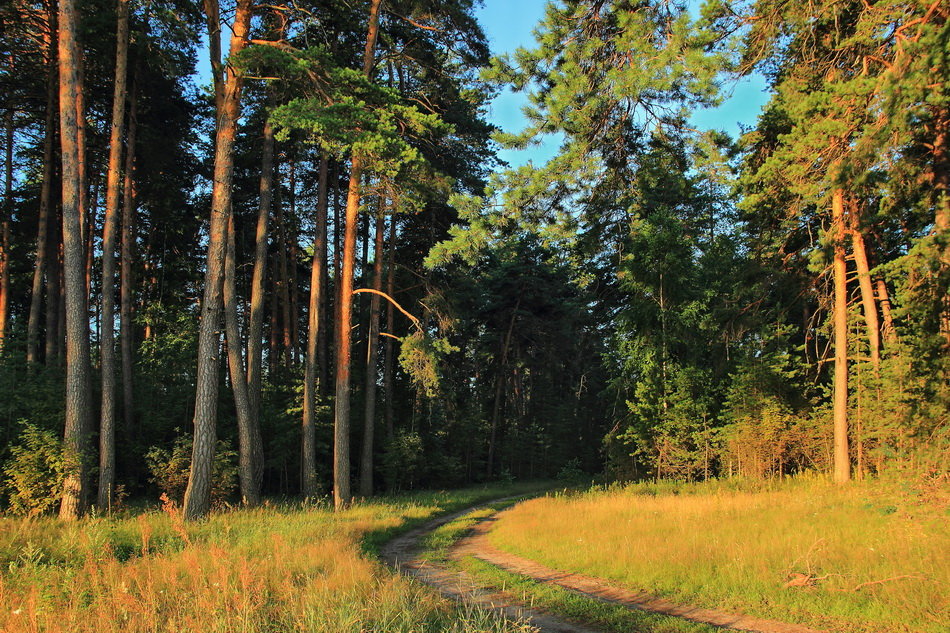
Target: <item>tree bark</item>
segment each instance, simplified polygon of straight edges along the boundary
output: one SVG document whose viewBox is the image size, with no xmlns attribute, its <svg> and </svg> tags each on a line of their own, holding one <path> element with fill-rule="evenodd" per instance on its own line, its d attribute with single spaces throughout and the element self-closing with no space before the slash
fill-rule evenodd
<svg viewBox="0 0 950 633">
<path fill-rule="evenodd" d="M 233 174 L 233 150 L 238 119 L 240 115 L 240 101 L 243 77 L 237 68 L 227 65 L 220 97 L 218 101 L 215 146 L 215 161 L 206 273 L 199 329 L 193 452 L 190 473 L 184 501 L 184 514 L 186 519 L 197 519 L 210 510 L 211 474 L 216 435 L 216 422 L 218 387 L 218 357 L 220 345 L 220 323 L 228 217 L 231 209 L 231 186 Z M 238 0 L 233 24 L 230 45 L 230 57 L 234 56 L 246 46 L 253 4 L 250 0 Z M 217 2 L 209 0 L 205 9 L 216 9 Z M 208 36 L 213 39 L 217 34 L 211 31 Z M 216 75 L 216 83 L 222 79 Z"/>
<path fill-rule="evenodd" d="M 305 497 L 312 497 L 317 494 L 316 455 L 316 418 L 315 413 L 318 392 L 319 346 L 322 330 L 326 328 L 326 323 L 323 319 L 324 285 L 327 248 L 328 158 L 322 157 L 320 164 L 312 266 L 311 271 L 311 289 L 308 312 L 308 335 L 305 362 L 304 393 L 302 431 L 302 490 Z"/>
<path fill-rule="evenodd" d="M 107 181 L 106 204 L 103 231 L 102 262 L 102 316 L 100 330 L 100 355 L 102 382 L 100 433 L 99 485 L 97 504 L 101 511 L 111 511 L 115 480 L 115 435 L 116 383 L 114 322 L 115 318 L 115 267 L 116 234 L 119 223 L 120 182 L 122 159 L 122 142 L 124 134 L 129 27 L 129 0 L 117 0 L 117 37 L 116 64 Z"/>
<path fill-rule="evenodd" d="M 385 421 L 387 436 L 387 440 L 391 442 L 394 438 L 394 416 L 393 371 L 394 349 L 392 338 L 386 337 L 384 353 L 384 365 L 383 374 L 385 401 Z M 395 271 L 396 215 L 392 214 L 390 221 L 390 230 L 387 269 L 387 294 L 394 299 Z M 394 307 L 391 302 L 387 302 L 386 328 L 388 333 L 393 335 L 395 327 Z"/>
<path fill-rule="evenodd" d="M 360 470 L 360 496 L 369 497 L 373 492 L 373 461 L 376 408 L 377 350 L 380 327 L 380 295 L 373 294 L 371 300 L 367 343 L 364 415 L 364 432 Z M 374 268 L 373 289 L 378 292 L 382 290 L 383 265 L 382 267 L 385 227 L 385 217 L 381 208 L 376 220 L 374 252 Z"/>
<path fill-rule="evenodd" d="M 242 502 L 249 507 L 259 505 L 261 501 L 261 487 L 263 472 L 263 454 L 262 441 L 258 424 L 252 417 L 248 397 L 248 389 L 242 351 L 243 344 L 240 333 L 236 287 L 236 265 L 234 224 L 232 215 L 228 220 L 225 271 L 223 294 L 228 360 L 239 434 L 239 474 Z"/>
<path fill-rule="evenodd" d="M 10 226 L 13 215 L 14 206 L 13 201 L 13 156 L 14 134 L 14 111 L 11 105 L 7 110 L 5 120 L 4 190 L 4 211 L 2 223 L 0 227 L 0 353 L 4 347 L 8 327 L 9 309 L 10 279 L 9 269 L 10 259 Z M 13 63 L 11 54 L 11 72 L 13 69 Z"/>
<path fill-rule="evenodd" d="M 850 467 L 848 425 L 848 369 L 846 252 L 845 248 L 846 228 L 844 214 L 844 190 L 837 189 L 833 191 L 832 210 L 832 229 L 834 237 L 833 277 L 834 285 L 834 298 L 833 315 L 835 358 L 834 381 L 834 481 L 839 484 L 850 481 Z"/>
<path fill-rule="evenodd" d="M 123 395 L 123 421 L 126 435 L 131 438 L 134 431 L 133 339 L 132 307 L 133 303 L 133 248 L 135 244 L 134 225 L 135 208 L 134 175 L 137 122 L 137 90 L 134 84 L 130 94 L 131 107 L 129 115 L 126 153 L 124 170 L 121 239 L 120 302 L 120 347 Z"/>
<path fill-rule="evenodd" d="M 268 226 L 272 203 L 274 175 L 273 164 L 275 142 L 273 129 L 269 122 L 265 121 L 263 132 L 260 192 L 256 233 L 254 266 L 250 293 L 251 297 L 247 348 L 248 364 L 247 373 L 248 395 L 251 419 L 259 426 L 260 412 L 262 361 L 263 355 L 264 287 L 266 275 L 268 234 Z"/>
<path fill-rule="evenodd" d="M 878 304 L 880 305 L 883 324 L 883 334 L 887 345 L 892 347 L 898 344 L 898 340 L 897 333 L 894 325 L 889 294 L 885 281 L 881 278 L 877 278 L 875 282 Z"/>
<path fill-rule="evenodd" d="M 39 362 L 39 329 L 43 292 L 43 279 L 48 267 L 49 218 L 52 205 L 53 158 L 54 152 L 55 121 L 54 114 L 57 102 L 57 76 L 55 47 L 52 42 L 55 35 L 50 34 L 47 108 L 44 128 L 45 132 L 43 148 L 43 172 L 38 215 L 37 246 L 33 272 L 31 300 L 27 328 L 27 360 L 30 364 Z M 55 18 L 51 11 L 51 33 L 55 33 Z"/>
<path fill-rule="evenodd" d="M 351 503 L 350 483 L 349 426 L 350 402 L 350 368 L 353 278 L 356 249 L 356 243 L 360 190 L 363 162 L 360 156 L 354 155 L 351 160 L 351 169 L 347 196 L 342 266 L 339 282 L 339 302 L 337 332 L 337 371 L 335 395 L 334 440 L 334 505 L 338 511 Z M 371 77 L 379 22 L 379 11 L 382 0 L 372 0 L 370 9 L 368 32 L 364 55 L 363 71 L 367 78 Z"/>
<path fill-rule="evenodd" d="M 289 290 L 288 247 L 286 222 L 282 205 L 278 205 L 276 217 L 277 218 L 278 238 L 277 260 L 279 277 L 278 284 L 278 292 L 280 307 L 280 313 L 282 352 L 284 364 L 289 368 L 292 364 L 292 346 L 290 322 L 291 317 L 290 294 Z"/>
<path fill-rule="evenodd" d="M 65 309 L 63 298 L 62 280 L 63 268 L 62 215 L 53 208 L 53 219 L 48 236 L 47 251 L 50 255 L 47 265 L 46 318 L 45 347 L 44 355 L 46 364 L 51 366 L 60 355 L 59 344 L 65 331 L 61 324 L 61 310 Z"/>
<path fill-rule="evenodd" d="M 858 279 L 862 302 L 862 306 L 868 338 L 870 357 L 876 373 L 880 367 L 880 352 L 881 346 L 880 325 L 865 243 L 859 228 L 855 228 L 851 233 L 854 258 L 858 274 Z"/>
<path fill-rule="evenodd" d="M 83 184 L 80 180 L 78 130 L 76 104 L 77 94 L 82 88 L 79 84 L 79 68 L 81 56 L 77 38 L 78 12 L 76 0 L 60 0 L 59 11 L 60 109 L 63 197 L 63 225 L 66 316 L 66 387 L 65 444 L 73 460 L 66 474 L 59 517 L 72 521 L 83 513 L 86 495 L 85 458 L 85 436 L 89 430 L 90 404 L 89 333 L 84 268 L 85 259 L 81 231 L 80 194 Z"/>
</svg>

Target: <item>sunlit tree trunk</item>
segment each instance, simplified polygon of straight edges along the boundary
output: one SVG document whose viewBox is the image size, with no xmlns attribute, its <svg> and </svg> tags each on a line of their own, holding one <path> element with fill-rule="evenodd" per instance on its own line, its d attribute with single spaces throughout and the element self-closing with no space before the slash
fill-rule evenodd
<svg viewBox="0 0 950 633">
<path fill-rule="evenodd" d="M 356 249 L 357 228 L 360 199 L 360 184 L 363 167 L 362 158 L 355 154 L 351 160 L 351 169 L 347 196 L 342 265 L 338 294 L 339 300 L 337 334 L 337 370 L 335 396 L 334 439 L 334 505 L 338 510 L 346 506 L 351 502 L 350 483 L 349 426 L 350 404 L 350 369 L 353 278 Z M 370 9 L 368 32 L 364 55 L 363 71 L 367 77 L 371 77 L 379 20 L 379 11 L 382 0 L 372 0 Z"/>
<path fill-rule="evenodd" d="M 101 398 L 99 481 L 97 505 L 103 511 L 111 510 L 115 479 L 115 429 L 116 391 L 115 342 L 114 328 L 115 314 L 116 233 L 119 227 L 122 148 L 124 129 L 129 29 L 128 25 L 129 9 L 128 0 L 118 0 L 116 64 L 107 179 L 106 204 L 103 231 L 102 260 L 102 314 L 100 330 L 100 358 L 102 375 Z"/>
<path fill-rule="evenodd" d="M 876 373 L 880 369 L 880 326 L 872 282 L 868 257 L 864 239 L 859 226 L 857 213 L 854 213 L 851 222 L 853 228 L 851 232 L 853 254 L 856 267 L 869 346 L 869 354 Z M 857 210 L 856 202 L 852 208 Z"/>
<path fill-rule="evenodd" d="M 218 359 L 220 344 L 220 324 L 228 218 L 231 210 L 231 185 L 233 173 L 233 151 L 238 119 L 240 114 L 240 101 L 243 78 L 238 69 L 230 65 L 226 68 L 217 105 L 214 172 L 207 260 L 199 330 L 193 448 L 191 465 L 184 503 L 184 513 L 187 520 L 204 516 L 210 510 L 211 474 L 215 441 L 218 388 Z M 247 42 L 253 4 L 248 0 L 238 0 L 232 27 L 230 53 L 232 57 L 242 50 Z M 206 12 L 211 13 L 217 9 L 216 2 L 209 0 L 206 4 Z M 213 40 L 218 33 L 208 33 Z"/>
<path fill-rule="evenodd" d="M 380 295 L 375 293 L 371 296 L 366 362 L 366 375 L 364 397 L 364 431 L 360 470 L 360 495 L 364 497 L 372 496 L 373 490 L 373 455 L 376 418 L 377 349 L 380 329 Z M 382 289 L 383 265 L 382 267 L 385 229 L 385 217 L 381 208 L 376 220 L 375 233 L 373 279 L 373 289 L 379 293 Z"/>
<path fill-rule="evenodd" d="M 883 325 L 882 329 L 885 340 L 888 346 L 893 346 L 897 345 L 898 341 L 897 333 L 895 329 L 891 307 L 890 296 L 885 281 L 881 278 L 876 278 L 875 283 L 877 301 L 880 306 Z"/>
<path fill-rule="evenodd" d="M 78 126 L 76 104 L 77 94 L 82 88 L 79 82 L 80 49 L 77 38 L 78 12 L 76 0 L 60 0 L 59 11 L 60 120 L 62 157 L 64 266 L 66 313 L 66 383 L 65 444 L 73 460 L 66 474 L 59 516 L 64 519 L 77 519 L 82 512 L 85 502 L 85 437 L 89 430 L 91 413 L 90 390 L 89 335 L 84 267 L 85 259 L 81 232 L 80 193 L 83 184 L 80 179 L 79 161 Z"/>
<path fill-rule="evenodd" d="M 320 163 L 312 265 L 311 270 L 311 289 L 308 312 L 308 334 L 305 361 L 304 394 L 302 432 L 302 490 L 305 497 L 312 497 L 318 493 L 318 485 L 316 471 L 316 409 L 318 389 L 318 349 L 322 330 L 326 328 L 326 323 L 323 319 L 324 285 L 327 251 L 328 160 L 323 156 Z"/>
<path fill-rule="evenodd" d="M 850 481 L 850 465 L 848 431 L 848 368 L 846 251 L 845 246 L 846 230 L 844 214 L 844 193 L 840 188 L 833 191 L 832 210 L 832 227 L 834 238 L 833 274 L 834 286 L 833 324 L 834 332 L 835 363 L 834 376 L 834 479 L 838 484 Z"/>
</svg>

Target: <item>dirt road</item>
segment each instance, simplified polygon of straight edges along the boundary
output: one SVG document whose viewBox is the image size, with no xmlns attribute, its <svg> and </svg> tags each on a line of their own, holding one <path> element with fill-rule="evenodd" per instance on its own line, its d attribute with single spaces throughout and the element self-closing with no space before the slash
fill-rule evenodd
<svg viewBox="0 0 950 633">
<path fill-rule="evenodd" d="M 529 577 L 538 582 L 549 583 L 597 600 L 621 605 L 627 608 L 650 611 L 728 629 L 768 633 L 822 633 L 818 630 L 799 625 L 678 604 L 643 593 L 623 589 L 596 578 L 553 569 L 521 557 L 502 552 L 488 543 L 487 534 L 500 512 L 479 521 L 468 536 L 454 544 L 450 551 L 450 559 L 457 560 L 466 556 L 472 556 L 513 573 Z M 477 509 L 470 508 L 433 521 L 393 539 L 380 551 L 383 560 L 399 571 L 432 586 L 449 598 L 479 605 L 499 613 L 510 619 L 524 622 L 544 633 L 598 633 L 599 629 L 565 620 L 523 604 L 517 597 L 480 586 L 471 576 L 448 565 L 426 560 L 421 554 L 421 540 L 427 533 Z"/>
</svg>

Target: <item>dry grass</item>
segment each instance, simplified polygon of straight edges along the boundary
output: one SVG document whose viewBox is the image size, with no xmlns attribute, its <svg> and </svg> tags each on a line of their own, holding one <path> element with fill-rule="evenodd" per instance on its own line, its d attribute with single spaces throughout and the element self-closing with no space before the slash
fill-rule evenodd
<svg viewBox="0 0 950 633">
<path fill-rule="evenodd" d="M 91 519 L 69 526 L 50 519 L 26 520 L 0 519 L 0 632 L 115 632 L 192 631 L 199 632 L 344 631 L 516 631 L 516 627 L 480 612 L 458 610 L 428 590 L 391 573 L 362 552 L 363 539 L 376 532 L 385 532 L 445 510 L 447 497 L 441 501 L 424 499 L 417 502 L 361 505 L 338 515 L 324 508 L 274 508 L 222 513 L 203 523 L 185 526 L 174 513 L 153 512 L 124 519 Z"/>
<path fill-rule="evenodd" d="M 744 492 L 717 486 L 688 486 L 665 492 L 646 485 L 573 496 L 548 497 L 529 501 L 503 514 L 490 538 L 496 546 L 560 569 L 584 572 L 630 586 L 705 606 L 804 623 L 839 631 L 919 631 L 931 633 L 950 630 L 950 526 L 945 509 L 915 502 L 895 488 L 885 491 L 870 484 L 856 484 L 840 489 L 819 481 L 780 484 L 771 490 Z"/>
</svg>

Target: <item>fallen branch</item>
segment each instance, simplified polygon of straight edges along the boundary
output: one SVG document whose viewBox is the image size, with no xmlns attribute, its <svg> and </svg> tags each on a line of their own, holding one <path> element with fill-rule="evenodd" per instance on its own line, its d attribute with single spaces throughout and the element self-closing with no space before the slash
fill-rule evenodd
<svg viewBox="0 0 950 633">
<path fill-rule="evenodd" d="M 906 574 L 883 579 L 866 582 L 856 585 L 851 591 L 856 592 L 865 587 L 878 584 L 882 584 L 887 582 L 904 579 L 926 579 L 925 576 L 918 574 Z"/>
</svg>

